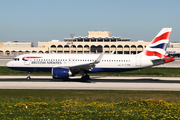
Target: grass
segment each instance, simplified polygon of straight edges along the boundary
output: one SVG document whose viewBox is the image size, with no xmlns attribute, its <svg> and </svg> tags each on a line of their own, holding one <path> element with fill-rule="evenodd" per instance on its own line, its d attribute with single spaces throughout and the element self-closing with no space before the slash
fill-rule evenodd
<svg viewBox="0 0 180 120">
<path fill-rule="evenodd" d="M 124 100 L 139 99 L 159 99 L 167 101 L 176 102 L 180 102 L 180 92 L 176 91 L 129 91 L 109 90 L 32 90 L 18 90 L 0 89 L 0 98 L 11 99 L 25 99 L 31 97 L 32 97 L 38 101 L 40 100 L 46 102 L 57 102 L 65 100 L 70 99 L 83 102 L 101 101 L 106 102 L 116 102 Z"/>
<path fill-rule="evenodd" d="M 102 90 L 104 91 L 98 90 L 0 90 L 0 120 L 14 119 L 18 120 L 29 119 L 33 119 L 37 120 L 41 119 L 45 120 L 51 119 L 55 120 L 62 119 L 73 119 L 77 120 L 82 119 L 82 120 L 89 119 L 113 120 L 118 119 L 136 119 L 140 120 L 145 119 L 180 119 L 180 92 L 174 91 L 175 92 L 169 91 L 132 91 Z M 26 109 L 26 103 L 29 106 Z"/>
<path fill-rule="evenodd" d="M 180 104 L 178 103 L 174 103 L 168 102 L 161 100 L 154 100 L 150 99 L 144 100 L 136 100 L 122 101 L 110 103 L 102 102 L 87 102 L 89 103 L 75 101 L 70 99 L 71 100 L 67 100 L 53 103 L 54 102 L 37 102 L 32 100 L 28 101 L 18 100 L 20 101 L 2 101 L 1 99 L 0 108 L 0 116 L 1 120 L 13 119 L 16 120 L 30 119 L 37 120 L 41 119 L 52 120 L 50 119 L 57 120 L 61 119 L 66 120 L 80 120 L 78 119 L 84 120 L 88 119 L 89 120 L 108 120 L 127 119 L 127 120 L 131 119 L 135 119 L 139 120 L 146 119 L 154 120 L 159 119 L 180 119 L 180 113 L 179 115 L 180 109 Z M 26 105 L 27 103 L 28 107 L 26 109 Z"/>
<path fill-rule="evenodd" d="M 104 72 L 94 73 L 90 73 L 90 76 L 146 76 L 167 77 L 180 77 L 180 68 L 146 68 L 144 69 L 131 71 L 121 72 Z M 0 75 L 27 75 L 27 72 L 25 71 L 17 71 L 9 69 L 6 67 L 0 67 Z M 32 75 L 44 75 L 51 76 L 51 72 L 32 72 Z"/>
</svg>

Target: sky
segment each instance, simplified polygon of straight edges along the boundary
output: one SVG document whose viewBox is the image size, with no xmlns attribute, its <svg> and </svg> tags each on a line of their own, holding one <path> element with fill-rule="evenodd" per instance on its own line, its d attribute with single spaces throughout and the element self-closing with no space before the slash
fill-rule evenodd
<svg viewBox="0 0 180 120">
<path fill-rule="evenodd" d="M 61 40 L 62 41 L 66 38 L 70 38 L 70 34 L 75 34 L 76 37 L 81 36 L 88 36 L 88 31 L 92 31 L 94 30 L 99 31 L 103 30 L 110 31 L 112 36 L 125 38 L 129 38 L 133 41 L 143 40 L 150 42 L 157 34 L 162 28 L 167 27 L 173 27 L 172 33 L 170 38 L 170 42 L 180 42 L 180 4 L 180 0 L 0 0 L 0 42 L 13 41 L 30 42 L 34 42 L 37 47 L 37 42 L 40 41 Z"/>
</svg>

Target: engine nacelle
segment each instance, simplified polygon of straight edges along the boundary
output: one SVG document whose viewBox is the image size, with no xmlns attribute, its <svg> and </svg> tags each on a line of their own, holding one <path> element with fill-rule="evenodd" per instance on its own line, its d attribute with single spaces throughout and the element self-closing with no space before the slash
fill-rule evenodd
<svg viewBox="0 0 180 120">
<path fill-rule="evenodd" d="M 52 77 L 55 79 L 64 79 L 69 78 L 70 74 L 71 75 L 73 74 L 68 70 L 70 69 L 64 68 L 54 67 L 56 68 L 52 68 Z"/>
</svg>

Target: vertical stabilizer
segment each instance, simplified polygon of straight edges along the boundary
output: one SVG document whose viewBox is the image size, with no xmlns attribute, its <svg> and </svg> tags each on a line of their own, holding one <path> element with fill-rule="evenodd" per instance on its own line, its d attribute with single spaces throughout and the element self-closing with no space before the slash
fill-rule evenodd
<svg viewBox="0 0 180 120">
<path fill-rule="evenodd" d="M 169 41 L 170 36 L 172 29 L 173 28 L 163 28 L 156 36 L 148 46 L 144 49 L 143 53 L 147 56 L 158 56 L 160 58 L 164 58 L 165 56 L 166 51 Z"/>
</svg>

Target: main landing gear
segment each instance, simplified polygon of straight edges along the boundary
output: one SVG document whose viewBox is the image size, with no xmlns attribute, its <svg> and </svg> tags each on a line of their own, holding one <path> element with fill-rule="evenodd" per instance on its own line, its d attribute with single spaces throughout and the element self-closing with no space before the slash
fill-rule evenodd
<svg viewBox="0 0 180 120">
<path fill-rule="evenodd" d="M 28 75 L 26 79 L 30 80 L 31 78 L 31 74 L 32 73 L 28 72 Z"/>
<path fill-rule="evenodd" d="M 85 77 L 84 74 L 81 78 L 81 80 L 89 80 L 90 78 L 90 76 L 86 73 Z"/>
<path fill-rule="evenodd" d="M 78 73 L 82 75 L 81 80 L 89 80 L 90 78 L 91 77 L 87 74 L 88 73 L 83 70 L 80 70 L 82 71 L 78 71 L 80 72 Z M 85 75 L 84 76 L 84 74 L 85 74 Z"/>
</svg>

